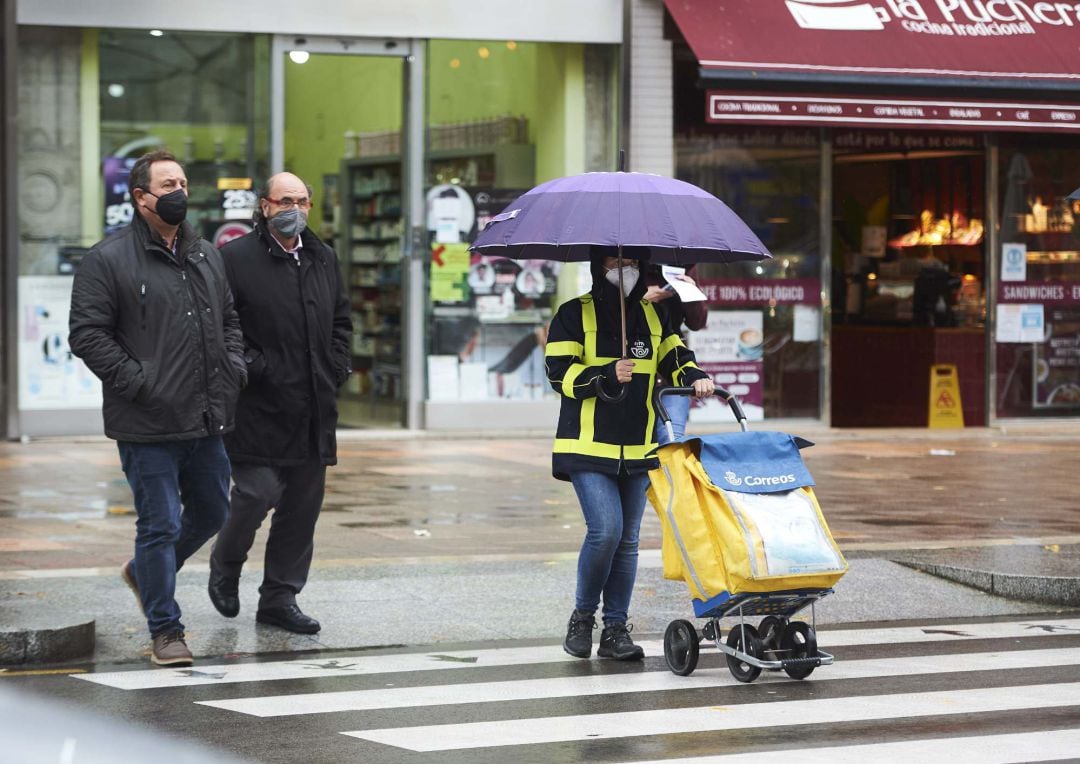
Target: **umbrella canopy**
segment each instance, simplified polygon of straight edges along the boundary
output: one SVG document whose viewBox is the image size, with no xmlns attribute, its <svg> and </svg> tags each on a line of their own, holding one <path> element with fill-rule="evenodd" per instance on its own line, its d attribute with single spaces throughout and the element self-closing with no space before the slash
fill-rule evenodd
<svg viewBox="0 0 1080 764">
<path fill-rule="evenodd" d="M 478 236 L 470 249 L 483 254 L 519 259 L 542 259 L 566 261 L 586 261 L 599 249 L 610 248 L 610 254 L 636 258 L 647 256 L 652 262 L 679 265 L 761 260 L 772 257 L 764 245 L 742 220 L 715 196 L 689 183 L 653 174 L 618 172 L 594 172 L 551 180 L 525 193 L 494 218 Z"/>
</svg>

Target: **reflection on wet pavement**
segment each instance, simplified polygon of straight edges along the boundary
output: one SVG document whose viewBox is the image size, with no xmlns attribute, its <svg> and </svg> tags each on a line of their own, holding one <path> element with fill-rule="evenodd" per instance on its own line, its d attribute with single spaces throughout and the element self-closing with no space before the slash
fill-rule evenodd
<svg viewBox="0 0 1080 764">
<path fill-rule="evenodd" d="M 323 517 L 318 527 L 316 560 L 388 559 L 462 555 L 568 554 L 579 549 L 584 526 L 571 485 L 550 477 L 550 442 L 546 439 L 405 439 L 377 442 L 345 441 L 339 450 L 340 465 L 330 469 Z M 1004 437 L 998 433 L 981 437 L 920 439 L 840 435 L 817 435 L 817 446 L 804 451 L 825 514 L 841 546 L 978 540 L 1080 535 L 1080 470 L 1061 468 L 1080 463 L 1080 438 L 1026 436 Z M 0 571 L 117 566 L 129 557 L 134 533 L 131 495 L 119 467 L 115 444 L 105 441 L 71 443 L 58 441 L 0 445 Z M 659 547 L 659 525 L 648 510 L 642 529 L 643 549 Z"/>
</svg>

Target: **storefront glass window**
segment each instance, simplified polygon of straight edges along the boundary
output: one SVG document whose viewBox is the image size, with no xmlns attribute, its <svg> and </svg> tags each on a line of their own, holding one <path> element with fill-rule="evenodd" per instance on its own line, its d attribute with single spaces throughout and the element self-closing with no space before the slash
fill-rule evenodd
<svg viewBox="0 0 1080 764">
<path fill-rule="evenodd" d="M 467 246 L 488 221 L 518 196 L 542 181 L 589 170 L 611 169 L 614 161 L 613 139 L 614 47 L 498 41 L 432 41 L 429 47 L 429 95 L 427 197 L 430 242 L 428 396 L 431 402 L 480 400 L 533 401 L 556 396 L 547 383 L 543 357 L 547 323 L 561 300 L 589 289 L 577 276 L 588 269 L 546 261 L 521 261 L 468 254 Z"/>
<path fill-rule="evenodd" d="M 767 262 L 696 266 L 691 275 L 709 298 L 709 319 L 706 328 L 687 339 L 699 355 L 699 360 L 717 381 L 740 395 L 751 417 L 818 417 L 820 413 L 820 247 L 819 243 L 820 143 L 818 130 L 730 129 L 706 128 L 698 134 L 676 136 L 677 177 L 710 191 L 731 207 L 764 242 L 775 257 Z M 712 415 L 699 411 L 692 418 L 700 422 Z M 718 405 L 716 415 L 722 419 L 725 414 Z"/>
<path fill-rule="evenodd" d="M 99 420 L 58 422 L 54 410 L 84 410 L 100 416 L 100 384 L 68 350 L 67 325 L 72 276 L 82 255 L 104 235 L 130 222 L 132 212 L 126 188 L 129 166 L 142 153 L 162 146 L 171 150 L 186 167 L 191 193 L 189 221 L 218 244 L 247 230 L 252 208 L 250 196 L 236 196 L 266 171 L 268 111 L 266 39 L 257 36 L 19 26 L 18 30 L 19 314 L 19 401 L 21 429 L 30 434 L 100 429 Z M 234 178 L 227 190 L 219 181 Z"/>
<path fill-rule="evenodd" d="M 831 384 L 831 424 L 844 427 L 885 426 L 926 426 L 928 388 L 934 367 L 955 366 L 958 380 L 958 390 L 934 396 L 934 409 L 962 415 L 965 425 L 981 425 L 986 420 L 985 261 L 985 148 L 982 134 L 925 131 L 837 129 L 831 133 L 834 151 L 833 174 Z"/>
<path fill-rule="evenodd" d="M 994 255 L 1000 259 L 995 336 L 996 360 L 996 410 L 999 417 L 1080 415 L 1080 202 L 1067 199 L 1080 183 L 1080 148 L 1075 139 L 1015 136 L 1003 141 L 1000 153 L 1000 251 Z"/>
<path fill-rule="evenodd" d="M 130 222 L 131 212 L 126 196 L 127 171 L 138 155 L 162 146 L 171 151 L 185 168 L 190 191 L 188 220 L 209 240 L 219 246 L 249 231 L 254 204 L 253 188 L 267 176 L 269 108 L 268 36 L 127 30 L 103 30 L 98 33 L 100 113 L 100 141 L 104 176 L 105 230 L 111 230 Z"/>
</svg>

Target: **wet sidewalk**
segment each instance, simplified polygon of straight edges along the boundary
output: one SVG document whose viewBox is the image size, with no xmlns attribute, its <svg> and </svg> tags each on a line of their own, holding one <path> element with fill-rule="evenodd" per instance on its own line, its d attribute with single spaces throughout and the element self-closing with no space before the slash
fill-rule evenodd
<svg viewBox="0 0 1080 764">
<path fill-rule="evenodd" d="M 207 548 L 196 555 L 179 575 L 178 596 L 193 649 L 200 655 L 351 648 L 500 639 L 558 639 L 573 601 L 574 567 L 584 528 L 572 487 L 550 478 L 550 439 L 541 437 L 342 432 L 339 466 L 330 470 L 327 499 L 317 532 L 315 565 L 300 604 L 325 624 L 318 637 L 301 637 L 253 624 L 263 530 L 241 584 L 243 610 L 237 620 L 222 619 L 210 606 L 205 592 Z M 825 623 L 914 618 L 980 617 L 1020 612 L 1045 612 L 1078 605 L 1080 551 L 1080 429 L 1077 425 L 940 432 L 911 430 L 842 431 L 807 425 L 789 428 L 818 442 L 803 454 L 816 480 L 821 506 L 853 569 L 817 610 Z M 0 635 L 93 624 L 97 660 L 120 660 L 138 655 L 148 647 L 144 621 L 116 573 L 133 549 L 134 515 L 114 443 L 101 438 L 0 445 Z M 686 617 L 690 610 L 684 586 L 661 579 L 659 564 L 660 525 L 648 508 L 642 530 L 642 559 L 633 617 L 639 633 L 660 633 L 670 618 Z"/>
</svg>

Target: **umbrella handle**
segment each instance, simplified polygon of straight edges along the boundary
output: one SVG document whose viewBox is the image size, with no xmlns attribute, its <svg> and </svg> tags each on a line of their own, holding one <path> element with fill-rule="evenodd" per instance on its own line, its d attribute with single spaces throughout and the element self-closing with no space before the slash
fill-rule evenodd
<svg viewBox="0 0 1080 764">
<path fill-rule="evenodd" d="M 602 377 L 598 376 L 595 381 L 595 385 L 598 397 L 603 401 L 607 403 L 618 403 L 625 399 L 629 389 L 629 383 L 621 383 L 619 392 L 613 396 L 608 394 L 604 388 Z"/>
</svg>

